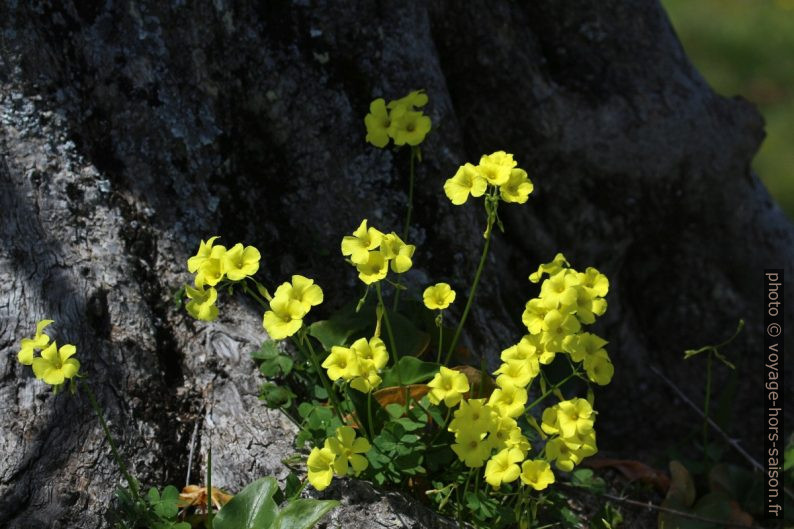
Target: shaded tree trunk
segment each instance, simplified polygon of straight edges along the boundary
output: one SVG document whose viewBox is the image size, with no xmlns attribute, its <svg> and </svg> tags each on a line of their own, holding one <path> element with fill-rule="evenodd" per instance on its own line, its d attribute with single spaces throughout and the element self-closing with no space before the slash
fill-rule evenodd
<svg viewBox="0 0 794 529">
<path fill-rule="evenodd" d="M 749 167 L 763 135 L 762 118 L 748 102 L 716 96 L 688 61 L 657 1 L 607 2 L 431 2 L 273 2 L 207 3 L 71 2 L 5 3 L 0 12 L 3 23 L 0 104 L 0 375 L 1 405 L 0 526 L 99 527 L 119 476 L 85 400 L 50 395 L 14 360 L 18 341 L 46 316 L 56 320 L 59 340 L 72 342 L 136 473 L 147 484 L 183 483 L 194 424 L 198 424 L 199 462 L 212 442 L 216 483 L 233 490 L 263 474 L 285 475 L 280 460 L 291 452 L 291 429 L 278 414 L 266 412 L 256 399 L 259 378 L 247 353 L 264 338 L 258 308 L 236 301 L 221 302 L 221 320 L 205 326 L 172 307 L 169 295 L 188 278 L 183 264 L 202 238 L 219 233 L 227 243 L 242 240 L 263 250 L 263 278 L 271 285 L 299 272 L 316 278 L 326 291 L 325 311 L 352 297 L 357 280 L 338 253 L 339 240 L 364 218 L 385 229 L 400 229 L 406 201 L 408 153 L 375 149 L 364 142 L 363 118 L 373 97 L 397 98 L 412 89 L 426 88 L 433 125 L 418 172 L 414 226 L 409 239 L 418 245 L 412 288 L 447 279 L 462 292 L 472 275 L 482 244 L 483 214 L 477 206 L 452 207 L 441 187 L 458 165 L 500 148 L 514 153 L 537 187 L 528 205 L 504 208 L 507 233 L 498 235 L 466 337 L 467 347 L 493 361 L 501 350 L 521 338 L 520 312 L 535 290 L 525 276 L 560 250 L 579 268 L 595 265 L 611 279 L 610 308 L 597 332 L 609 340 L 617 376 L 598 394 L 600 449 L 630 456 L 664 447 L 693 421 L 685 412 L 649 413 L 676 400 L 647 368 L 655 363 L 697 399 L 703 371 L 681 358 L 684 348 L 722 341 L 744 317 L 749 329 L 725 352 L 737 362 L 741 377 L 717 374 L 737 394 L 732 421 L 760 423 L 761 288 L 764 268 L 781 267 L 792 275 L 794 230 Z M 362 484 L 341 483 L 328 491 L 350 499 L 334 516 L 335 523 L 365 528 L 399 514 L 430 527 L 425 510 L 397 496 L 378 496 Z M 752 428 L 737 432 L 760 455 L 760 442 Z"/>
</svg>

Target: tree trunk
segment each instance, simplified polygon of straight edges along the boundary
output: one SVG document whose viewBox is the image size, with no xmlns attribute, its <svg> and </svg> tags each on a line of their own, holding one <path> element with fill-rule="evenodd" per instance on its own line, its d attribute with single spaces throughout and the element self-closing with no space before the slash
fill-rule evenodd
<svg viewBox="0 0 794 529">
<path fill-rule="evenodd" d="M 483 242 L 484 214 L 478 206 L 452 207 L 441 189 L 458 165 L 500 148 L 512 152 L 536 184 L 528 205 L 504 207 L 506 234 L 498 233 L 464 343 L 491 361 L 520 338 L 522 305 L 536 292 L 526 275 L 562 250 L 576 268 L 597 267 L 610 278 L 609 310 L 596 331 L 607 339 L 617 373 L 611 385 L 597 393 L 600 450 L 632 457 L 660 449 L 687 431 L 694 418 L 647 367 L 657 364 L 694 399 L 701 399 L 704 375 L 699 358 L 683 362 L 683 349 L 723 341 L 744 317 L 748 329 L 724 352 L 737 362 L 739 377 L 716 370 L 719 384 L 734 384 L 733 423 L 760 423 L 762 269 L 780 267 L 794 274 L 794 230 L 749 167 L 763 135 L 762 119 L 749 103 L 715 95 L 687 60 L 662 9 L 655 1 L 418 2 L 212 2 L 42 2 L 3 4 L 0 76 L 0 239 L 0 392 L 3 411 L 0 428 L 0 526 L 104 527 L 103 515 L 120 477 L 86 400 L 52 395 L 15 361 L 18 342 L 46 317 L 56 320 L 58 340 L 77 344 L 79 357 L 134 471 L 146 485 L 183 484 L 195 424 L 199 446 L 192 479 L 203 472 L 205 450 L 212 443 L 214 483 L 232 490 L 264 474 L 286 475 L 281 460 L 292 452 L 290 424 L 257 402 L 258 375 L 248 353 L 265 338 L 258 308 L 236 300 L 222 301 L 219 321 L 198 323 L 170 303 L 173 291 L 189 279 L 184 263 L 203 237 L 219 234 L 227 244 L 242 240 L 263 250 L 262 278 L 272 285 L 297 272 L 314 277 L 326 292 L 325 314 L 355 295 L 358 281 L 339 253 L 339 241 L 365 218 L 385 230 L 400 231 L 406 203 L 408 152 L 376 149 L 364 141 L 363 117 L 374 97 L 397 98 L 412 89 L 426 88 L 433 125 L 418 168 L 414 223 L 409 239 L 418 245 L 411 288 L 446 279 L 462 294 L 471 279 Z M 398 496 L 376 494 L 365 485 L 345 481 L 327 492 L 348 498 L 330 525 L 379 528 L 401 515 L 419 526 L 434 526 L 423 508 Z M 760 430 L 744 428 L 735 431 L 760 458 Z"/>
</svg>

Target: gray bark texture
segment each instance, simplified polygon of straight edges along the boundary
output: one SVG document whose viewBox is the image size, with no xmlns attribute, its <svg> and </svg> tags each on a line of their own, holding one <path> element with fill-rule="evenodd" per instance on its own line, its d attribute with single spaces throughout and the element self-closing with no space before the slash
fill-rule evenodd
<svg viewBox="0 0 794 529">
<path fill-rule="evenodd" d="M 749 103 L 716 95 L 691 66 L 656 0 L 492 2 L 250 1 L 179 2 L 6 0 L 0 7 L 0 448 L 0 527 L 106 527 L 104 515 L 120 476 L 85 398 L 52 395 L 15 359 L 19 341 L 44 317 L 56 320 L 57 340 L 73 344 L 134 472 L 147 485 L 184 484 L 193 427 L 199 424 L 193 482 L 202 474 L 208 445 L 213 445 L 213 483 L 233 491 L 263 475 L 285 476 L 294 431 L 289 422 L 256 400 L 260 378 L 248 353 L 265 339 L 259 308 L 238 300 L 221 301 L 221 318 L 204 325 L 171 305 L 170 295 L 189 278 L 184 262 L 210 234 L 255 245 L 263 252 L 261 279 L 274 285 L 299 272 L 315 278 L 327 293 L 321 316 L 358 294 L 355 275 L 339 254 L 339 241 L 364 218 L 382 229 L 400 231 L 407 196 L 408 152 L 376 149 L 364 142 L 363 118 L 374 97 L 397 98 L 413 89 L 426 88 L 433 125 L 418 168 L 414 223 L 409 240 L 418 245 L 411 287 L 447 280 L 463 295 L 481 251 L 484 216 L 480 206 L 453 207 L 441 189 L 458 165 L 500 148 L 512 152 L 536 184 L 528 205 L 503 207 L 507 233 L 497 235 L 464 343 L 493 363 L 502 349 L 520 340 L 523 304 L 537 292 L 526 276 L 561 250 L 578 269 L 594 265 L 610 278 L 609 310 L 596 331 L 607 339 L 617 373 L 611 385 L 597 392 L 599 446 L 604 453 L 630 458 L 656 453 L 689 430 L 696 418 L 648 368 L 655 364 L 699 402 L 705 377 L 700 358 L 683 362 L 683 349 L 723 341 L 744 317 L 749 326 L 724 352 L 736 361 L 739 377 L 717 369 L 717 386 L 732 388 L 732 431 L 760 458 L 763 269 L 778 267 L 794 278 L 794 229 L 749 167 L 764 134 L 762 119 Z M 323 495 L 344 499 L 325 527 L 440 527 L 424 507 L 397 494 L 376 492 L 366 484 L 342 479 Z"/>
</svg>

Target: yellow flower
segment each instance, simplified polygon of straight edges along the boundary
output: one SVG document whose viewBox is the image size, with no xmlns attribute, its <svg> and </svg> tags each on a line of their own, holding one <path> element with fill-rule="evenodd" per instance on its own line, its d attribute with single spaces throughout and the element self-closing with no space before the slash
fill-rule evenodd
<svg viewBox="0 0 794 529">
<path fill-rule="evenodd" d="M 528 395 L 527 390 L 523 387 L 518 387 L 506 384 L 494 390 L 488 401 L 488 405 L 495 409 L 500 416 L 515 418 L 523 414 L 525 405 L 528 399 Z"/>
<path fill-rule="evenodd" d="M 211 321 L 218 317 L 218 309 L 215 305 L 217 298 L 217 292 L 215 288 L 209 287 L 206 291 L 203 286 L 195 288 L 186 285 L 185 290 L 187 297 L 191 300 L 186 305 L 186 309 L 190 315 L 199 320 L 206 321 Z"/>
<path fill-rule="evenodd" d="M 222 272 L 232 281 L 238 281 L 243 279 L 248 276 L 253 276 L 258 270 L 261 256 L 259 251 L 255 247 L 251 246 L 243 247 L 242 243 L 237 243 L 223 254 L 221 265 Z"/>
<path fill-rule="evenodd" d="M 605 385 L 609 384 L 614 374 L 614 367 L 605 351 L 603 354 L 590 355 L 585 357 L 584 362 L 584 366 L 589 380 L 599 385 Z"/>
<path fill-rule="evenodd" d="M 455 441 L 451 448 L 465 465 L 471 468 L 481 467 L 489 457 L 490 453 L 490 444 L 482 440 L 483 434 L 475 430 L 470 431 L 462 431 L 456 434 Z"/>
<path fill-rule="evenodd" d="M 351 349 L 339 346 L 333 346 L 329 355 L 322 364 L 322 367 L 326 369 L 330 380 L 334 381 L 340 378 L 344 380 L 349 380 L 360 375 L 360 369 L 357 356 Z"/>
<path fill-rule="evenodd" d="M 369 258 L 369 251 L 378 248 L 381 242 L 383 234 L 373 227 L 367 228 L 367 219 L 364 219 L 358 228 L 353 232 L 352 236 L 344 236 L 341 245 L 341 249 L 343 256 L 350 256 L 351 261 L 355 264 L 359 264 L 366 263 Z"/>
<path fill-rule="evenodd" d="M 285 297 L 299 302 L 304 311 L 304 315 L 309 312 L 312 306 L 316 306 L 322 303 L 324 298 L 323 291 L 318 285 L 314 284 L 314 280 L 308 278 L 300 275 L 293 275 L 291 281 L 282 283 L 277 289 L 275 293 L 275 297 Z"/>
<path fill-rule="evenodd" d="M 77 375 L 80 367 L 80 362 L 76 359 L 71 357 L 76 353 L 76 349 L 74 345 L 67 344 L 58 349 L 56 342 L 53 342 L 41 352 L 41 357 L 33 358 L 32 365 L 34 375 L 39 379 L 50 385 L 56 386 Z"/>
<path fill-rule="evenodd" d="M 378 373 L 385 367 L 389 357 L 384 342 L 378 337 L 374 337 L 369 340 L 362 338 L 357 340 L 351 345 L 351 349 L 357 360 L 360 372 L 358 376 L 352 380 L 351 387 L 364 393 L 368 393 L 378 387 L 382 380 Z"/>
<path fill-rule="evenodd" d="M 366 284 L 373 284 L 385 278 L 388 272 L 388 261 L 380 251 L 373 251 L 368 253 L 367 259 L 365 262 L 355 265 L 359 273 L 359 279 Z"/>
<path fill-rule="evenodd" d="M 542 416 L 541 429 L 546 433 L 550 435 L 558 434 L 560 432 L 559 428 L 558 413 L 558 404 L 544 409 Z"/>
<path fill-rule="evenodd" d="M 525 170 L 519 168 L 515 168 L 511 170 L 508 180 L 500 186 L 500 195 L 503 201 L 510 203 L 517 203 L 522 204 L 527 202 L 529 194 L 533 191 L 534 187 L 532 182 L 529 179 Z"/>
<path fill-rule="evenodd" d="M 426 307 L 431 310 L 442 310 L 447 308 L 455 301 L 456 293 L 447 283 L 441 282 L 426 288 L 423 294 L 423 300 Z"/>
<path fill-rule="evenodd" d="M 408 95 L 407 95 L 397 100 L 393 100 L 389 102 L 388 107 L 389 109 L 404 108 L 409 108 L 413 107 L 420 108 L 425 106 L 428 102 L 428 97 L 424 90 L 411 91 Z"/>
<path fill-rule="evenodd" d="M 438 406 L 442 400 L 449 409 L 458 404 L 461 400 L 463 394 L 470 390 L 468 379 L 463 373 L 441 366 L 440 370 L 428 384 L 431 390 L 428 395 L 428 400 L 433 404 Z"/>
<path fill-rule="evenodd" d="M 509 360 L 501 365 L 499 369 L 493 373 L 497 375 L 496 385 L 503 388 L 509 386 L 525 388 L 538 373 L 538 371 L 533 371 L 536 364 L 529 362 L 517 360 Z"/>
<path fill-rule="evenodd" d="M 308 477 L 309 482 L 319 491 L 321 491 L 328 487 L 333 478 L 334 463 L 336 456 L 327 444 L 321 449 L 316 447 L 312 449 L 307 461 Z"/>
<path fill-rule="evenodd" d="M 448 426 L 448 430 L 457 434 L 466 433 L 474 433 L 478 435 L 483 435 L 493 428 L 496 419 L 495 414 L 493 409 L 485 403 L 485 399 L 471 399 L 467 400 L 461 400 L 459 408 L 454 412 L 453 419 Z"/>
<path fill-rule="evenodd" d="M 407 144 L 413 146 L 419 145 L 431 129 L 431 121 L 429 117 L 418 111 L 409 110 L 404 107 L 395 107 L 390 114 L 391 120 L 391 124 L 389 130 L 389 134 L 394 140 L 395 145 L 399 146 Z"/>
<path fill-rule="evenodd" d="M 530 443 L 523 435 L 515 419 L 504 416 L 499 416 L 495 421 L 487 439 L 490 443 L 492 449 L 499 451 L 505 448 L 515 448 L 521 451 L 524 457 L 531 447 Z"/>
<path fill-rule="evenodd" d="M 562 253 L 557 253 L 555 257 L 551 262 L 542 264 L 538 267 L 537 271 L 533 273 L 529 276 L 529 280 L 534 283 L 540 282 L 544 274 L 554 275 L 564 268 L 564 266 L 569 266 L 568 262 Z"/>
<path fill-rule="evenodd" d="M 530 333 L 534 335 L 542 332 L 544 319 L 547 313 L 555 307 L 549 305 L 548 300 L 538 298 L 534 298 L 527 302 L 525 309 L 522 315 L 522 321 Z"/>
<path fill-rule="evenodd" d="M 386 146 L 389 140 L 389 130 L 391 122 L 384 99 L 378 98 L 371 102 L 370 107 L 370 113 L 366 115 L 364 120 L 367 131 L 366 141 L 377 147 L 382 148 Z"/>
<path fill-rule="evenodd" d="M 486 480 L 493 488 L 499 488 L 502 483 L 509 483 L 518 479 L 521 471 L 517 463 L 521 462 L 525 458 L 520 450 L 505 448 L 490 458 L 486 466 L 484 474 Z"/>
<path fill-rule="evenodd" d="M 545 456 L 549 461 L 556 461 L 555 466 L 559 469 L 566 472 L 570 472 L 575 466 L 581 462 L 582 457 L 573 450 L 560 437 L 556 437 L 547 441 Z"/>
<path fill-rule="evenodd" d="M 348 473 L 348 466 L 352 467 L 354 474 L 357 475 L 362 471 L 368 467 L 368 459 L 362 455 L 370 450 L 370 445 L 366 438 L 356 438 L 355 430 L 347 425 L 337 428 L 335 437 L 326 439 L 326 445 L 335 455 L 334 466 L 334 470 L 337 475 L 344 476 Z"/>
<path fill-rule="evenodd" d="M 566 269 L 558 272 L 547 279 L 541 284 L 540 296 L 546 303 L 546 305 L 552 308 L 557 308 L 563 312 L 568 312 L 567 308 L 575 305 L 578 296 L 576 287 L 578 286 L 577 273 Z"/>
<path fill-rule="evenodd" d="M 585 399 L 579 398 L 575 398 L 557 403 L 557 420 L 559 425 L 560 435 L 564 438 L 572 437 L 578 434 L 582 435 L 586 434 L 593 429 L 594 421 L 592 405 Z"/>
<path fill-rule="evenodd" d="M 516 167 L 516 163 L 513 158 L 513 155 L 502 151 L 498 151 L 488 155 L 483 155 L 477 168 L 479 172 L 486 180 L 490 184 L 496 186 L 500 186 L 508 182 L 512 171 Z"/>
<path fill-rule="evenodd" d="M 389 260 L 391 268 L 395 273 L 403 273 L 409 270 L 412 266 L 412 257 L 415 251 L 415 246 L 404 243 L 400 237 L 394 232 L 383 236 L 380 249 L 385 259 Z"/>
<path fill-rule="evenodd" d="M 593 296 L 602 297 L 607 295 L 609 287 L 609 282 L 606 276 L 602 274 L 596 269 L 592 267 L 588 267 L 585 272 L 581 282 L 582 285 L 590 290 Z"/>
<path fill-rule="evenodd" d="M 218 239 L 218 236 L 212 236 L 206 242 L 201 240 L 199 249 L 197 254 L 188 259 L 187 266 L 190 273 L 195 273 L 204 262 L 210 257 L 214 241 Z"/>
<path fill-rule="evenodd" d="M 487 186 L 487 182 L 484 177 L 480 174 L 475 166 L 470 163 L 467 163 L 460 167 L 454 176 L 446 181 L 444 185 L 444 190 L 446 195 L 454 205 L 461 205 L 466 202 L 469 196 L 476 197 L 480 197 L 485 193 Z"/>
<path fill-rule="evenodd" d="M 543 327 L 543 334 L 541 341 L 548 351 L 553 352 L 561 352 L 563 349 L 563 342 L 566 337 L 578 333 L 581 327 L 576 317 L 570 314 L 564 314 L 557 310 L 550 310 L 544 318 Z"/>
<path fill-rule="evenodd" d="M 224 276 L 222 261 L 227 249 L 223 245 L 212 246 L 209 256 L 201 264 L 198 268 L 195 279 L 196 286 L 201 287 L 205 285 L 214 286 L 218 284 Z"/>
<path fill-rule="evenodd" d="M 24 365 L 32 365 L 34 358 L 35 350 L 41 350 L 45 348 L 49 342 L 50 337 L 42 332 L 48 326 L 55 322 L 52 320 L 43 320 L 38 322 L 35 336 L 32 338 L 25 338 L 21 340 L 20 349 L 17 356 L 19 362 Z"/>
<path fill-rule="evenodd" d="M 530 486 L 536 490 L 543 490 L 556 480 L 548 462 L 543 460 L 529 460 L 522 463 L 520 478 L 523 483 Z"/>
<path fill-rule="evenodd" d="M 577 334 L 565 339 L 564 345 L 567 345 L 566 351 L 570 353 L 571 359 L 575 362 L 584 362 L 588 357 L 602 355 L 607 356 L 607 352 L 603 348 L 608 342 L 595 334 L 586 332 Z"/>
<path fill-rule="evenodd" d="M 285 296 L 275 296 L 270 302 L 270 310 L 266 312 L 263 317 L 263 326 L 272 340 L 278 340 L 286 338 L 293 335 L 302 327 L 303 323 L 302 317 L 306 314 L 303 305 L 298 301 Z"/>
</svg>

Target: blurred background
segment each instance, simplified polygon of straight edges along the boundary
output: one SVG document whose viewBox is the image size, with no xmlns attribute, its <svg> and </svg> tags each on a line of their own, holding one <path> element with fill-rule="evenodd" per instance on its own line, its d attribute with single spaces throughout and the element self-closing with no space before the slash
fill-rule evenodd
<svg viewBox="0 0 794 529">
<path fill-rule="evenodd" d="M 766 137 L 753 163 L 753 167 L 790 219 L 794 219 L 794 0 L 662 0 L 685 50 L 696 67 L 718 93 L 727 96 L 740 95 L 757 105 L 766 122 Z"/>
</svg>

